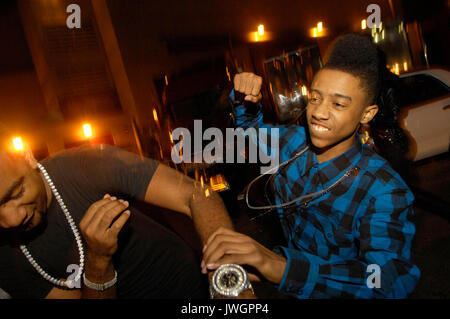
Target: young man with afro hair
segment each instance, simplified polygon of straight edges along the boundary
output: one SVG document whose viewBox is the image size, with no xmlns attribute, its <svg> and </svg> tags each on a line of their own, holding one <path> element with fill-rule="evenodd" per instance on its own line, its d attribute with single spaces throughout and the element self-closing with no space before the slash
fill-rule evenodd
<svg viewBox="0 0 450 319">
<path fill-rule="evenodd" d="M 276 285 L 281 293 L 299 298 L 405 298 L 413 291 L 420 277 L 420 271 L 412 261 L 411 244 L 416 229 L 409 219 L 413 214 L 413 195 L 401 177 L 384 157 L 389 158 L 393 151 L 402 152 L 406 146 L 405 136 L 397 124 L 396 114 L 398 109 L 394 104 L 392 86 L 395 76 L 388 71 L 382 54 L 370 40 L 357 34 L 347 34 L 334 41 L 327 53 L 324 66 L 315 76 L 311 85 L 306 115 L 307 127 L 295 125 L 278 125 L 280 165 L 266 183 L 266 191 L 271 193 L 275 202 L 267 204 L 279 218 L 286 241 L 285 247 L 278 246 L 270 250 L 248 236 L 223 228 L 215 232 L 206 243 L 202 262 L 203 272 L 216 269 L 221 264 L 233 263 L 251 266 L 256 272 L 250 278 L 262 278 Z M 238 125 L 243 128 L 253 127 L 257 128 L 270 127 L 262 122 L 261 108 L 251 113 L 261 98 L 262 78 L 252 73 L 240 73 L 234 78 L 234 90 L 230 95 L 233 100 L 235 92 L 245 93 L 245 102 L 234 109 Z M 361 142 L 357 135 L 360 127 L 369 125 L 375 141 L 375 149 Z"/>
</svg>

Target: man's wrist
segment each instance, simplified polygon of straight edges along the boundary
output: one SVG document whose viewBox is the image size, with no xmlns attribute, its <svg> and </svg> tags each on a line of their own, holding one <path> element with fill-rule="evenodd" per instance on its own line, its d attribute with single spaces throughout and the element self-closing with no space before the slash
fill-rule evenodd
<svg viewBox="0 0 450 319">
<path fill-rule="evenodd" d="M 281 281 L 283 277 L 286 267 L 287 263 L 287 259 L 281 256 L 277 255 L 277 258 L 274 260 L 269 264 L 267 264 L 265 268 L 268 269 L 268 274 L 271 274 L 268 276 L 266 276 L 266 279 L 276 284 L 280 284 Z"/>
<path fill-rule="evenodd" d="M 280 284 L 281 281 L 284 275 L 286 269 L 287 263 L 287 259 L 283 257 L 281 257 L 280 261 L 278 263 L 278 272 L 279 276 L 276 281 L 276 284 Z"/>
<path fill-rule="evenodd" d="M 85 275 L 87 279 L 93 282 L 99 283 L 108 282 L 114 278 L 114 267 L 112 263 L 112 258 L 105 256 L 101 256 L 90 253 L 88 253 L 86 257 Z"/>
</svg>

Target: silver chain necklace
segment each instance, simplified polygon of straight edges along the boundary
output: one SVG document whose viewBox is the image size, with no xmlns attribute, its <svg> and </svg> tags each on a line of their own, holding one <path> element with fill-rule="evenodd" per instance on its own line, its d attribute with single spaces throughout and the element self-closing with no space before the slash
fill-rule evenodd
<svg viewBox="0 0 450 319">
<path fill-rule="evenodd" d="M 69 280 L 61 279 L 57 279 L 51 276 L 40 267 L 40 266 L 31 255 L 31 254 L 25 245 L 20 245 L 20 249 L 27 259 L 40 275 L 53 284 L 56 285 L 68 288 L 74 288 L 77 281 L 80 280 L 84 267 L 84 251 L 82 241 L 77 227 L 64 202 L 44 167 L 39 163 L 37 165 L 51 189 L 51 190 L 59 204 L 67 220 L 76 240 L 80 257 L 79 269 L 74 279 Z"/>
<path fill-rule="evenodd" d="M 251 186 L 258 180 L 264 176 L 264 174 L 260 175 L 251 181 L 245 189 L 245 193 L 238 196 L 238 200 L 245 199 L 246 204 L 248 208 L 256 210 L 268 210 L 263 213 L 251 218 L 253 220 L 266 214 L 277 208 L 284 208 L 292 205 L 296 203 L 301 202 L 297 206 L 301 205 L 305 207 L 313 200 L 328 193 L 332 189 L 343 180 L 348 177 L 353 176 L 358 176 L 360 169 L 356 166 L 345 172 L 343 176 L 342 176 L 330 186 L 323 190 L 316 192 L 300 196 L 288 202 L 283 203 L 276 205 L 252 206 L 249 202 L 249 191 Z M 296 154 L 291 158 L 268 171 L 266 174 L 271 174 L 271 178 L 277 173 L 280 168 L 286 165 L 295 160 L 308 150 L 310 146 L 306 146 L 305 148 Z M 267 181 L 266 184 L 267 187 Z"/>
</svg>

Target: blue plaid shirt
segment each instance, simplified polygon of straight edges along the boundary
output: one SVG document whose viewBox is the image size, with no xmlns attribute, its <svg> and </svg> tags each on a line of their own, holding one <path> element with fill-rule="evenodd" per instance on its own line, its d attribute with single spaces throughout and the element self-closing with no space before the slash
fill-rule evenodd
<svg viewBox="0 0 450 319">
<path fill-rule="evenodd" d="M 301 156 L 279 169 L 270 183 L 275 199 L 275 204 L 286 203 L 301 196 L 327 189 L 352 168 L 356 167 L 360 170 L 356 176 L 352 175 L 343 179 L 323 195 L 315 197 L 310 201 L 302 201 L 277 210 L 287 243 L 287 247 L 277 247 L 273 250 L 288 259 L 284 274 L 278 289 L 283 293 L 300 298 L 404 298 L 413 291 L 420 277 L 420 270 L 411 262 L 411 244 L 415 231 L 415 226 L 407 219 L 413 215 L 413 195 L 401 177 L 391 168 L 387 162 L 370 148 L 356 140 L 355 145 L 339 156 L 326 162 L 319 163 L 314 152 L 308 150 Z M 280 163 L 286 161 L 307 146 L 305 127 L 294 126 L 278 126 Z M 244 129 L 251 127 L 258 128 L 274 128 L 262 122 L 262 114 L 260 110 L 255 114 L 250 114 L 242 104 L 234 108 L 236 124 Z M 379 274 L 379 288 L 372 286 L 377 282 L 368 276 Z M 373 272 L 369 265 L 374 265 L 380 269 L 379 273 Z M 234 91 L 230 96 L 234 99 Z"/>
</svg>

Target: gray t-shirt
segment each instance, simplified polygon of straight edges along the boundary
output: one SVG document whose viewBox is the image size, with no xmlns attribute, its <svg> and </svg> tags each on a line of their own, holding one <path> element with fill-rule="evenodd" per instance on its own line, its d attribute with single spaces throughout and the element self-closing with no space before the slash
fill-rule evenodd
<svg viewBox="0 0 450 319">
<path fill-rule="evenodd" d="M 153 160 L 141 157 L 112 146 L 101 145 L 99 146 L 83 146 L 79 148 L 67 150 L 42 161 L 77 225 L 91 204 L 103 198 L 106 193 L 130 201 L 131 216 L 119 235 L 119 246 L 113 260 L 114 265 L 118 273 L 117 298 L 202 298 L 207 296 L 207 278 L 201 274 L 198 260 L 193 252 L 182 239 L 135 208 L 132 200 L 143 200 L 149 183 L 159 163 Z M 46 224 L 42 232 L 36 235 L 26 244 L 32 255 L 42 268 L 54 278 L 66 278 L 75 271 L 67 267 L 72 264 L 79 264 L 79 255 L 73 234 L 57 201 L 53 198 L 47 213 Z M 18 247 L 12 244 L 8 237 L 4 236 L 0 238 L 0 287 L 14 298 L 44 298 L 54 286 L 50 282 L 41 277 L 26 259 Z"/>
</svg>

